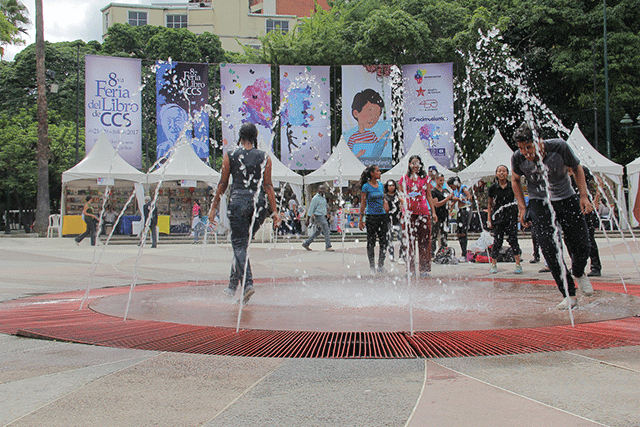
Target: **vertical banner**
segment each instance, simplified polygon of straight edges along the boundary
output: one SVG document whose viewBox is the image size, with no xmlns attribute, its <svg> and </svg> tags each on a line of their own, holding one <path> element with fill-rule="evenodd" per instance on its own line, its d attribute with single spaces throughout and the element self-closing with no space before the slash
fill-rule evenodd
<svg viewBox="0 0 640 427">
<path fill-rule="evenodd" d="M 342 66 L 342 128 L 343 136 L 354 154 L 366 165 L 376 164 L 381 168 L 391 168 L 392 146 L 391 90 L 390 79 L 391 66 L 384 65 L 374 66 L 363 66 Z"/>
<path fill-rule="evenodd" d="M 221 109 L 223 148 L 224 152 L 235 147 L 238 140 L 238 131 L 243 123 L 248 122 L 254 123 L 258 127 L 259 137 L 266 141 L 271 141 L 272 113 L 272 99 L 270 65 L 266 64 L 220 64 L 221 76 Z"/>
<path fill-rule="evenodd" d="M 438 64 L 427 64 L 407 65 L 403 66 L 403 78 L 405 83 L 404 96 L 404 119 L 405 153 L 418 135 L 429 149 L 430 153 L 439 163 L 448 168 L 452 167 L 455 150 L 453 94 L 453 82 L 452 63 L 442 63 Z"/>
<path fill-rule="evenodd" d="M 280 72 L 281 110 L 280 114 L 281 140 L 281 161 L 292 170 L 315 170 L 325 163 L 331 153 L 330 131 L 331 127 L 329 111 L 330 97 L 329 66 L 280 66 Z"/>
<path fill-rule="evenodd" d="M 89 55 L 85 55 L 85 122 L 86 142 L 85 149 L 87 153 L 92 149 L 101 132 L 105 131 L 110 142 L 124 160 L 138 169 L 142 168 L 141 128 L 141 59 L 136 59 Z"/>
<path fill-rule="evenodd" d="M 156 107 L 157 129 L 157 158 L 163 157 L 174 145 L 182 133 L 191 143 L 196 154 L 202 159 L 208 160 L 209 154 L 209 118 L 205 110 L 208 99 L 209 88 L 208 81 L 208 64 L 172 62 L 156 61 Z"/>
</svg>

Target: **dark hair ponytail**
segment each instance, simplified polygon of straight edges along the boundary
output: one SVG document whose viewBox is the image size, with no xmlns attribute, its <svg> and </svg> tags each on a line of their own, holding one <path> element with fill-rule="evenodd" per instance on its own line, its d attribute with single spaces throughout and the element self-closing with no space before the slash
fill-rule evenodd
<svg viewBox="0 0 640 427">
<path fill-rule="evenodd" d="M 374 164 L 369 166 L 362 172 L 360 180 L 360 187 L 362 190 L 362 188 L 371 178 L 373 172 L 377 166 L 377 165 Z"/>
</svg>

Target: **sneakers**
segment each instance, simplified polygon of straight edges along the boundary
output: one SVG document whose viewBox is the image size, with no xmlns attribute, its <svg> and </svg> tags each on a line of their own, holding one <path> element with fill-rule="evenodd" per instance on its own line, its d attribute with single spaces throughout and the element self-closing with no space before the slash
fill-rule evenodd
<svg viewBox="0 0 640 427">
<path fill-rule="evenodd" d="M 523 269 L 522 269 L 521 265 L 517 264 L 519 265 L 516 265 L 513 273 L 516 274 L 521 274 L 523 273 Z"/>
<path fill-rule="evenodd" d="M 425 278 L 429 278 L 431 277 L 429 272 L 423 271 L 424 272 L 420 272 L 420 278 L 427 279 Z"/>
<path fill-rule="evenodd" d="M 529 263 L 534 264 L 540 262 L 540 259 L 541 258 L 533 256 L 535 257 L 533 258 L 529 261 Z"/>
<path fill-rule="evenodd" d="M 490 268 L 490 274 L 497 274 L 498 272 L 497 267 L 496 265 L 492 265 Z"/>
<path fill-rule="evenodd" d="M 549 267 L 545 266 L 545 267 L 539 270 L 539 273 L 546 273 L 551 271 Z"/>
<path fill-rule="evenodd" d="M 578 307 L 578 304 L 576 299 L 577 298 L 568 296 L 569 297 L 565 297 L 557 306 L 557 310 L 567 310 L 570 306 L 572 310 L 573 309 Z"/>
<path fill-rule="evenodd" d="M 397 262 L 400 265 L 405 265 L 406 263 L 405 261 L 402 257 L 398 259 Z"/>
<path fill-rule="evenodd" d="M 326 247 L 325 251 L 330 252 L 335 252 L 335 250 L 331 247 L 327 248 Z"/>
<path fill-rule="evenodd" d="M 593 295 L 593 291 L 594 291 L 589 279 L 585 273 L 581 276 L 576 278 L 577 282 L 578 282 L 578 286 L 583 295 L 588 296 L 589 296 Z"/>
<path fill-rule="evenodd" d="M 468 261 L 467 260 L 466 257 L 460 257 L 458 260 L 459 263 L 463 263 Z"/>
<path fill-rule="evenodd" d="M 377 272 L 375 268 L 373 267 L 371 267 L 370 270 L 370 275 L 372 276 L 376 276 Z"/>
<path fill-rule="evenodd" d="M 233 297 L 236 291 L 237 290 L 228 287 L 223 290 L 223 293 L 229 297 Z"/>
<path fill-rule="evenodd" d="M 601 275 L 601 274 L 600 270 L 596 270 L 592 269 L 587 275 L 589 277 L 600 277 Z"/>
<path fill-rule="evenodd" d="M 312 251 L 312 249 L 308 246 L 303 243 L 302 246 L 305 250 L 310 251 Z"/>
<path fill-rule="evenodd" d="M 387 270 L 383 267 L 379 267 L 377 271 L 378 274 L 386 274 L 387 272 Z"/>
<path fill-rule="evenodd" d="M 255 292 L 255 288 L 254 290 L 253 286 L 247 286 L 245 290 L 242 302 L 243 305 L 249 304 L 248 303 L 251 297 Z"/>
</svg>

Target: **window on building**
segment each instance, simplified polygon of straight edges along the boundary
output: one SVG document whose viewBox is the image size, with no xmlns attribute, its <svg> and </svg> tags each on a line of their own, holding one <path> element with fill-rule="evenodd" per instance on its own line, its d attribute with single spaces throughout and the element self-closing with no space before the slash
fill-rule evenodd
<svg viewBox="0 0 640 427">
<path fill-rule="evenodd" d="M 283 34 L 288 33 L 289 29 L 289 23 L 288 21 L 267 19 L 266 22 L 266 32 L 268 33 L 274 31 L 281 31 Z"/>
<path fill-rule="evenodd" d="M 166 18 L 166 24 L 167 28 L 187 28 L 187 15 L 185 14 L 183 15 L 167 15 Z"/>
<path fill-rule="evenodd" d="M 147 12 L 143 12 L 129 11 L 128 14 L 128 19 L 129 25 L 134 26 L 140 26 L 147 25 Z"/>
<path fill-rule="evenodd" d="M 105 15 L 105 28 L 109 29 L 109 12 L 106 12 Z"/>
</svg>

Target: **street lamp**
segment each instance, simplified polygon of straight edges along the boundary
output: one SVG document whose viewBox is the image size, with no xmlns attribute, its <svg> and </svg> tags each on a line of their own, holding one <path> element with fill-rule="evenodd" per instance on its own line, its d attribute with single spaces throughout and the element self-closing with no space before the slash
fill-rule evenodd
<svg viewBox="0 0 640 427">
<path fill-rule="evenodd" d="M 620 121 L 620 123 L 628 134 L 628 129 L 635 128 L 640 128 L 640 113 L 638 116 L 635 121 L 639 123 L 638 125 L 633 125 L 634 121 L 633 120 L 627 112 Z"/>
</svg>

